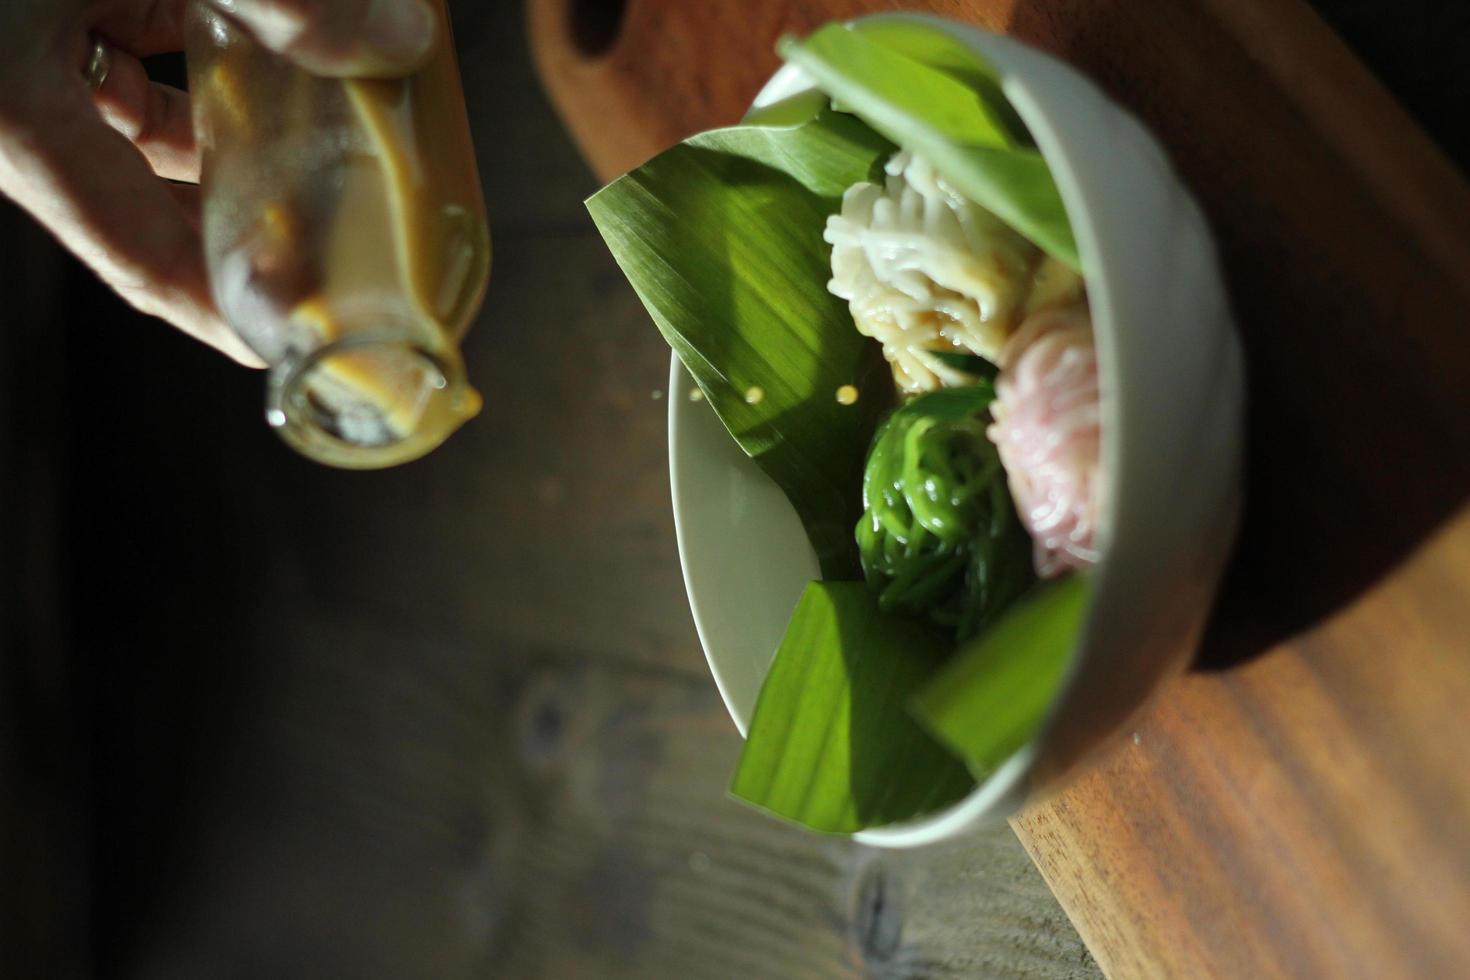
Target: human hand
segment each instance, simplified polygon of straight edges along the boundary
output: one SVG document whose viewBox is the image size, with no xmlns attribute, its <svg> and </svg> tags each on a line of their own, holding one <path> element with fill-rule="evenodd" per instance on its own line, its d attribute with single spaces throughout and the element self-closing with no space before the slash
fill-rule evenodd
<svg viewBox="0 0 1470 980">
<path fill-rule="evenodd" d="M 260 359 L 227 327 L 210 297 L 199 230 L 199 151 L 194 141 L 188 94 L 149 80 L 140 58 L 182 49 L 186 0 L 0 0 L 0 193 L 15 200 L 136 309 L 165 320 L 246 365 L 262 367 Z M 410 73 L 430 54 L 435 21 L 424 0 L 207 0 L 212 6 L 237 20 L 266 45 L 318 75 L 385 77 Z M 92 65 L 94 38 L 103 43 L 105 65 Z"/>
</svg>

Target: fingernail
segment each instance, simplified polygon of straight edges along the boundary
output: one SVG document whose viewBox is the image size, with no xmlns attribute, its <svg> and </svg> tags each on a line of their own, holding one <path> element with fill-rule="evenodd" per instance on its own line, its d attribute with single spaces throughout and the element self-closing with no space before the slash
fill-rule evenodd
<svg viewBox="0 0 1470 980">
<path fill-rule="evenodd" d="M 212 0 L 212 6 L 244 23 L 260 42 L 273 51 L 289 50 L 306 31 L 309 23 L 300 12 L 268 5 L 241 4 L 234 0 Z"/>
<path fill-rule="evenodd" d="M 428 7 L 420 0 L 372 0 L 363 27 L 363 39 L 384 58 L 406 66 L 414 64 L 427 55 L 434 40 L 434 18 Z"/>
</svg>

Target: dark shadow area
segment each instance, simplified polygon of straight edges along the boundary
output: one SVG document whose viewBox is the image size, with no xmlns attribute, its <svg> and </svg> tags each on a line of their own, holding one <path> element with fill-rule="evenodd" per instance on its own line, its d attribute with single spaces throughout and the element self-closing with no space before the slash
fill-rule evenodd
<svg viewBox="0 0 1470 980">
<path fill-rule="evenodd" d="M 6 887 L 0 893 L 0 976 L 83 976 L 90 962 L 90 950 L 73 942 L 89 925 L 89 851 L 82 846 L 88 835 L 89 785 L 80 763 L 85 757 L 86 711 L 79 688 L 79 668 L 66 643 L 68 608 L 56 538 L 64 517 L 61 476 L 66 395 L 53 370 L 61 355 L 63 324 L 53 302 L 60 284 L 61 261 L 50 239 L 7 202 L 0 200 L 0 242 L 5 243 L 7 280 L 0 322 L 0 791 L 0 867 Z"/>
<path fill-rule="evenodd" d="M 1305 118 L 1243 39 L 1223 32 L 1211 16 L 1170 0 L 1021 4 L 1010 30 L 1061 55 L 1094 77 L 1156 132 L 1212 220 L 1247 356 L 1250 407 L 1246 508 L 1241 540 L 1197 661 L 1203 669 L 1227 668 L 1313 626 L 1381 580 L 1470 500 L 1470 283 L 1448 249 L 1433 252 L 1388 202 L 1391 197 L 1355 175 L 1315 119 Z M 1370 55 L 1370 62 L 1464 166 L 1467 146 L 1456 92 L 1470 85 L 1462 44 L 1464 11 L 1429 2 L 1423 14 L 1367 18 L 1362 4 L 1322 0 L 1316 5 Z"/>
<path fill-rule="evenodd" d="M 250 598 L 271 566 L 252 544 L 263 539 L 240 506 L 241 488 L 230 483 L 248 473 L 220 463 L 224 453 L 266 467 L 274 449 L 260 430 L 261 377 L 240 371 L 202 347 L 183 348 L 159 325 L 117 316 L 115 300 L 87 272 L 72 266 L 66 276 L 65 317 L 94 329 L 68 332 L 64 361 L 72 366 L 68 384 L 85 395 L 71 406 L 66 468 L 66 593 L 71 599 L 69 628 L 88 722 L 92 826 L 94 937 L 100 962 L 130 962 L 133 942 L 159 914 L 158 904 L 176 887 L 183 872 L 173 856 L 192 847 L 196 822 L 238 725 L 241 698 L 255 681 L 253 670 L 266 662 L 255 654 Z"/>
<path fill-rule="evenodd" d="M 1462 169 L 1470 168 L 1470 127 L 1466 121 L 1464 107 L 1470 104 L 1470 72 L 1465 65 L 1470 52 L 1470 6 L 1458 0 L 1419 0 L 1412 5 L 1393 8 L 1397 16 L 1388 16 L 1389 8 L 1379 0 L 1307 0 L 1317 13 L 1340 35 L 1357 56 L 1413 115 L 1423 128 Z"/>
</svg>

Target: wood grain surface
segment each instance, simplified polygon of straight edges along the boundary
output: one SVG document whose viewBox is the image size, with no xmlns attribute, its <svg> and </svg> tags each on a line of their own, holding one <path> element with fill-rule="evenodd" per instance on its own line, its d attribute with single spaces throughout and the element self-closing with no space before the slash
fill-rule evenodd
<svg viewBox="0 0 1470 980">
<path fill-rule="evenodd" d="M 903 5 L 962 18 L 1034 43 L 1081 67 L 1157 132 L 1213 221 L 1247 352 L 1251 383 L 1248 505 L 1241 543 L 1195 669 L 1164 692 L 1130 737 L 1103 749 L 1094 767 L 1013 824 L 1104 969 L 1116 976 L 1464 976 L 1470 958 L 1470 509 L 1470 189 L 1461 175 L 1308 7 L 1292 0 L 934 0 Z M 771 48 L 778 34 L 889 6 L 872 0 L 767 0 L 693 5 L 670 0 L 534 0 L 532 30 L 544 81 L 590 162 L 608 179 L 692 132 L 735 121 L 776 64 Z"/>
</svg>

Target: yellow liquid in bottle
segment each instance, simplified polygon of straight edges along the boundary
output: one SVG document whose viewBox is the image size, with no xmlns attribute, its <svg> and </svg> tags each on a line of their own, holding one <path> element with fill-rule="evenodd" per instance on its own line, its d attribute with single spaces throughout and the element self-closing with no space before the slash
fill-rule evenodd
<svg viewBox="0 0 1470 980">
<path fill-rule="evenodd" d="M 206 150 L 206 232 L 208 228 L 210 154 L 265 161 L 238 171 L 262 186 L 235 194 L 234 209 L 251 215 L 239 249 L 248 253 L 252 276 L 286 323 L 283 346 L 308 353 L 291 370 L 272 420 L 304 453 L 334 465 L 365 468 L 394 465 L 428 453 L 481 409 L 481 399 L 463 380 L 458 344 L 483 302 L 492 252 L 446 9 L 440 0 L 441 35 L 437 52 L 423 69 L 406 80 L 325 80 L 288 68 L 241 34 L 218 46 L 197 76 Z M 261 147 L 287 148 L 274 156 Z"/>
</svg>

